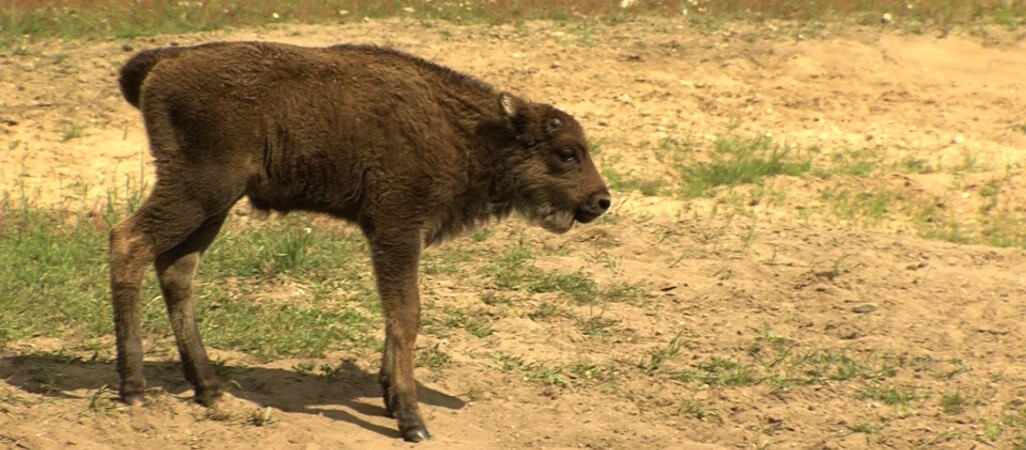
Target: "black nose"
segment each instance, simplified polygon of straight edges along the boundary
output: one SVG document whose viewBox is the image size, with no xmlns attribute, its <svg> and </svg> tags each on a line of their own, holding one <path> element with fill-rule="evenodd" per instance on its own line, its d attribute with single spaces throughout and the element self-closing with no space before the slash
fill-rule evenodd
<svg viewBox="0 0 1026 450">
<path fill-rule="evenodd" d="M 588 199 L 580 204 L 577 209 L 575 217 L 579 222 L 586 223 L 591 221 L 604 213 L 611 205 L 611 196 L 607 189 L 604 188 L 590 195 Z"/>
</svg>

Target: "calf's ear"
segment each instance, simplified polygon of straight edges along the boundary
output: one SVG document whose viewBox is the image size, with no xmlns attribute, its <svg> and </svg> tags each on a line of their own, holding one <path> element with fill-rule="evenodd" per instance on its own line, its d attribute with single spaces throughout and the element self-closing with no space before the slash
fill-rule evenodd
<svg viewBox="0 0 1026 450">
<path fill-rule="evenodd" d="M 500 107 L 509 124 L 517 134 L 522 134 L 526 129 L 530 121 L 530 112 L 527 103 L 523 100 L 507 92 L 501 92 L 498 98 Z"/>
</svg>

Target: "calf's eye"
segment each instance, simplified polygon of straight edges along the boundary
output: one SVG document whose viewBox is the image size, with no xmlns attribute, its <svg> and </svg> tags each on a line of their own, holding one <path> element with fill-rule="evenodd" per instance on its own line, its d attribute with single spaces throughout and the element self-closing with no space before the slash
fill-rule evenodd
<svg viewBox="0 0 1026 450">
<path fill-rule="evenodd" d="M 563 162 L 574 162 L 578 161 L 578 157 L 574 151 L 569 149 L 560 149 L 556 151 L 558 155 Z"/>
</svg>

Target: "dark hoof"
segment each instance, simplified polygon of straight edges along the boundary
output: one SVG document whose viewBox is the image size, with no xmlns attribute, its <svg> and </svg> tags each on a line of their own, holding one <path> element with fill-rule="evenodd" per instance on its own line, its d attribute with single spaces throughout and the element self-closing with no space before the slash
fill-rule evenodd
<svg viewBox="0 0 1026 450">
<path fill-rule="evenodd" d="M 404 440 L 408 442 L 418 442 L 427 441 L 431 439 L 429 432 L 424 428 L 419 427 L 417 428 L 412 428 L 404 431 L 403 436 Z"/>
<path fill-rule="evenodd" d="M 218 402 L 222 397 L 222 393 L 219 391 L 212 392 L 196 392 L 194 397 L 194 401 L 199 404 L 206 407 L 211 407 L 218 403 Z"/>
<path fill-rule="evenodd" d="M 124 403 L 131 407 L 142 407 L 145 402 L 144 396 L 141 394 L 133 394 L 131 395 L 122 395 L 121 398 Z"/>
</svg>

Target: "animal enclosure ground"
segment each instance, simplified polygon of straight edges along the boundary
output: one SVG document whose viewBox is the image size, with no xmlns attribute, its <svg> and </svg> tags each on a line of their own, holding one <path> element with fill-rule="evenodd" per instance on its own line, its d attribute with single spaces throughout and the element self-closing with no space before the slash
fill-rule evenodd
<svg viewBox="0 0 1026 450">
<path fill-rule="evenodd" d="M 258 221 L 240 206 L 201 266 L 197 287 L 204 336 L 233 397 L 217 412 L 191 403 L 154 284 L 144 289 L 149 405 L 136 411 L 118 405 L 104 261 L 107 204 L 128 205 L 153 180 L 140 118 L 117 91 L 116 72 L 133 49 L 221 40 L 272 40 L 308 45 L 371 41 L 416 54 L 573 113 L 589 133 L 595 158 L 614 192 L 614 207 L 598 222 L 555 236 L 512 219 L 428 250 L 422 265 L 421 287 L 426 305 L 418 351 L 421 406 L 435 439 L 422 448 L 561 447 L 642 448 L 913 448 L 1026 447 L 1026 210 L 1025 33 L 996 27 L 938 37 L 884 27 L 830 26 L 808 29 L 742 24 L 698 31 L 679 19 L 647 19 L 610 25 L 568 21 L 491 26 L 394 19 L 333 26 L 300 25 L 112 41 L 44 41 L 0 52 L 0 227 L 4 240 L 0 335 L 0 446 L 14 448 L 266 447 L 341 448 L 405 447 L 384 411 L 376 379 L 381 319 L 372 294 L 366 251 L 353 229 L 318 216 L 298 214 Z"/>
</svg>

